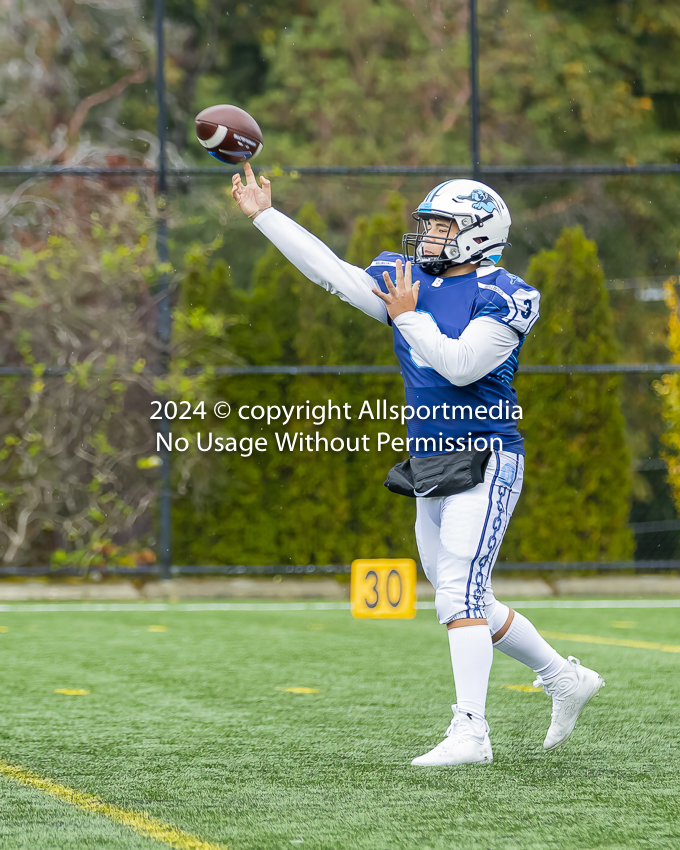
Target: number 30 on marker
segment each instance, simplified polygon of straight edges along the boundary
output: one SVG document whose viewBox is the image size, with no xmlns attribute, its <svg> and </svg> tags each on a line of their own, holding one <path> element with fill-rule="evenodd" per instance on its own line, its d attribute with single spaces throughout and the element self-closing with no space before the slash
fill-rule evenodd
<svg viewBox="0 0 680 850">
<path fill-rule="evenodd" d="M 410 559 L 360 559 L 353 562 L 351 566 L 351 611 L 355 618 L 399 618 L 410 619 L 416 615 L 416 563 Z"/>
</svg>

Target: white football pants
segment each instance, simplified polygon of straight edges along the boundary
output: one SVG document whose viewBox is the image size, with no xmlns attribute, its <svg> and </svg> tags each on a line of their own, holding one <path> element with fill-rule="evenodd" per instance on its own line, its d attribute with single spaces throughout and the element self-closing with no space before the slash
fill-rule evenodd
<svg viewBox="0 0 680 850">
<path fill-rule="evenodd" d="M 503 626 L 508 616 L 508 607 L 495 601 L 491 583 L 491 575 L 505 531 L 520 494 L 523 480 L 524 456 L 512 452 L 494 451 L 488 462 L 484 481 L 470 490 L 453 496 L 432 498 L 417 498 L 416 538 L 421 562 L 426 575 L 436 591 L 435 604 L 438 620 L 442 625 L 461 618 L 487 618 L 492 635 Z"/>
</svg>

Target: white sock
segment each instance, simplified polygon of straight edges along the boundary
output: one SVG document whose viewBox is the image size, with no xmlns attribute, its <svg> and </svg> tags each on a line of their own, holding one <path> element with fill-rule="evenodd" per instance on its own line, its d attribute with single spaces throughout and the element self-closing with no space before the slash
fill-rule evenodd
<svg viewBox="0 0 680 850">
<path fill-rule="evenodd" d="M 560 673 L 566 662 L 539 634 L 534 626 L 526 617 L 515 611 L 512 623 L 503 637 L 493 644 L 494 648 L 515 659 L 529 667 L 545 681 L 553 678 Z"/>
<path fill-rule="evenodd" d="M 447 629 L 452 662 L 457 704 L 460 711 L 468 715 L 473 723 L 473 728 L 483 734 L 486 696 L 493 655 L 493 649 L 490 632 L 487 625 L 464 626 Z"/>
</svg>

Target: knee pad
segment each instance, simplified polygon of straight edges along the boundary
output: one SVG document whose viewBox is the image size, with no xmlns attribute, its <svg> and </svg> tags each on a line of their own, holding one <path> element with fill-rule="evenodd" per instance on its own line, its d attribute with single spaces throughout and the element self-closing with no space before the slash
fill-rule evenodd
<svg viewBox="0 0 680 850">
<path fill-rule="evenodd" d="M 492 636 L 501 629 L 506 622 L 510 611 L 509 607 L 495 599 L 496 598 L 492 596 L 485 598 L 485 603 L 486 617 Z"/>
</svg>

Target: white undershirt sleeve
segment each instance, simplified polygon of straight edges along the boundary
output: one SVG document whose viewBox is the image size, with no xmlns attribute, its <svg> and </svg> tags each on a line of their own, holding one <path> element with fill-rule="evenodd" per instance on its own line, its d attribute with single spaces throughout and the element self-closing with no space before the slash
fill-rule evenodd
<svg viewBox="0 0 680 850">
<path fill-rule="evenodd" d="M 365 270 L 342 261 L 320 240 L 284 214 L 273 208 L 269 208 L 255 217 L 254 224 L 279 250 L 294 266 L 313 282 L 374 318 L 386 324 L 388 319 L 386 304 L 371 290 L 378 287 L 376 282 Z"/>
<path fill-rule="evenodd" d="M 481 317 L 472 320 L 457 340 L 443 334 L 429 313 L 409 311 L 396 316 L 394 324 L 409 345 L 423 361 L 454 385 L 465 386 L 480 379 L 502 364 L 518 345 L 519 337 L 514 329 L 490 317 Z"/>
</svg>

